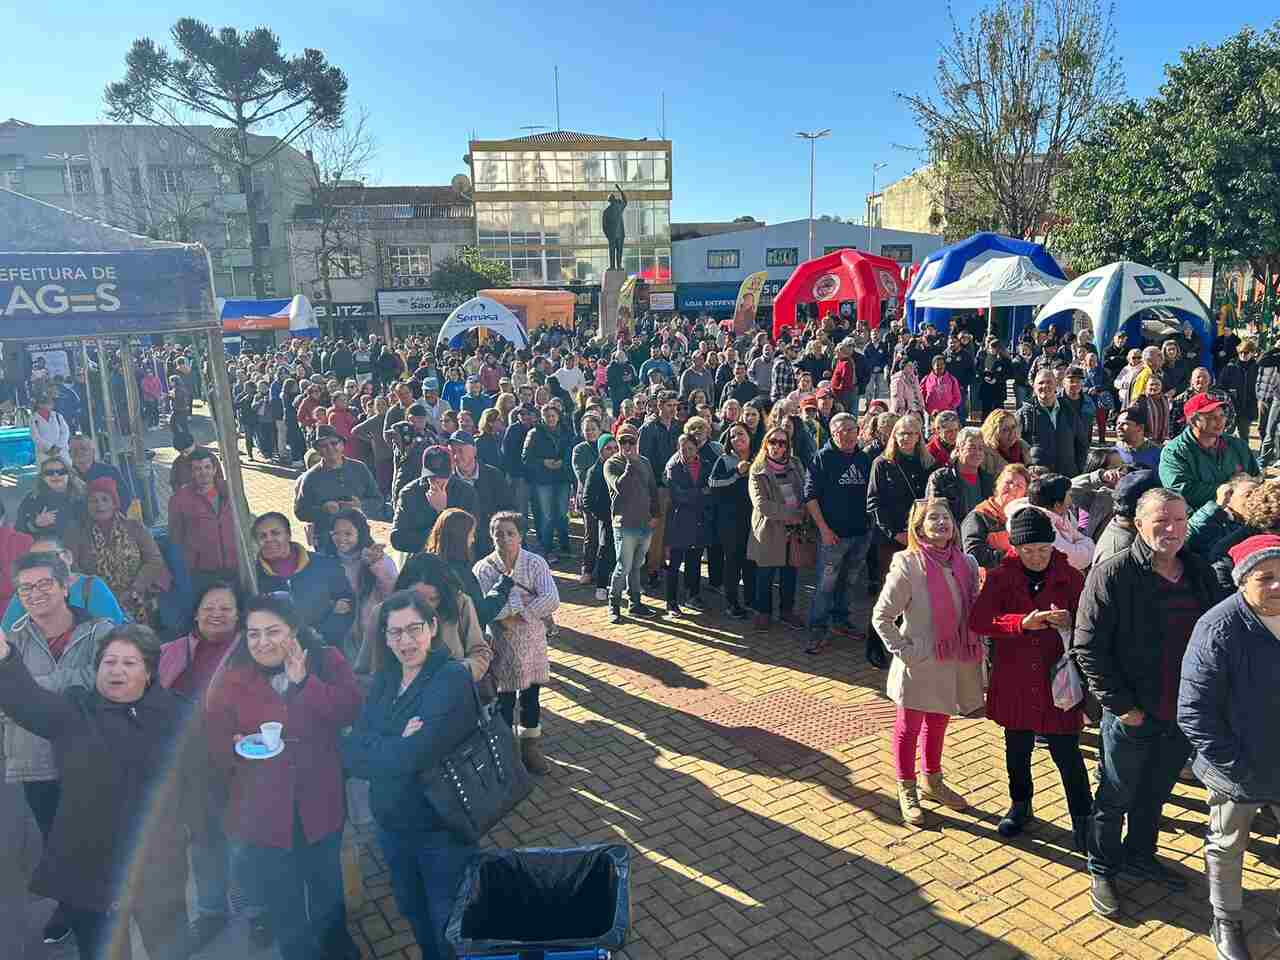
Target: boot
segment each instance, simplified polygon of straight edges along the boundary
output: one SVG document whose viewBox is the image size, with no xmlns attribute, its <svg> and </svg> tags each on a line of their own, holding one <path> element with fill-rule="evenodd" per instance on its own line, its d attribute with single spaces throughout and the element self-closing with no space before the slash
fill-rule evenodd
<svg viewBox="0 0 1280 960">
<path fill-rule="evenodd" d="M 916 780 L 898 780 L 897 785 L 897 790 L 899 806 L 904 823 L 915 826 L 923 825 L 925 821 L 925 814 L 920 804 Z"/>
<path fill-rule="evenodd" d="M 1020 834 L 1026 824 L 1032 818 L 1031 800 L 1012 802 L 1007 812 L 999 822 L 997 828 L 998 832 L 1002 837 L 1011 838 Z"/>
<path fill-rule="evenodd" d="M 1072 826 L 1073 848 L 1076 852 L 1088 855 L 1088 834 L 1091 821 L 1089 815 L 1072 817 Z"/>
<path fill-rule="evenodd" d="M 624 621 L 620 605 L 617 603 L 610 603 L 610 623 L 615 625 L 622 624 Z"/>
<path fill-rule="evenodd" d="M 941 804 L 956 812 L 962 812 L 968 809 L 969 805 L 966 799 L 944 784 L 943 772 L 939 771 L 935 773 L 925 773 L 925 783 L 920 792 L 921 797 Z"/>
<path fill-rule="evenodd" d="M 545 756 L 541 742 L 541 727 L 521 728 L 519 734 L 522 759 L 527 770 L 534 775 L 541 776 L 548 774 L 551 768 Z"/>
</svg>

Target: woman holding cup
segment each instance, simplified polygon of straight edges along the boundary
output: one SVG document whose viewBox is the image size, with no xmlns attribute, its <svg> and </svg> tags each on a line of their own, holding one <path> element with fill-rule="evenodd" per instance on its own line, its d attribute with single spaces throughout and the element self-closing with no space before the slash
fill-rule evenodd
<svg viewBox="0 0 1280 960">
<path fill-rule="evenodd" d="M 357 956 L 346 929 L 340 856 L 345 790 L 338 748 L 340 731 L 356 720 L 363 696 L 350 667 L 338 648 L 318 645 L 290 601 L 274 596 L 258 596 L 245 603 L 244 631 L 211 684 L 206 707 L 211 757 L 228 777 L 229 793 L 224 828 L 233 845 L 240 880 L 255 902 L 265 904 L 284 960 Z M 252 738 L 240 754 L 236 749 L 240 741 Z"/>
</svg>

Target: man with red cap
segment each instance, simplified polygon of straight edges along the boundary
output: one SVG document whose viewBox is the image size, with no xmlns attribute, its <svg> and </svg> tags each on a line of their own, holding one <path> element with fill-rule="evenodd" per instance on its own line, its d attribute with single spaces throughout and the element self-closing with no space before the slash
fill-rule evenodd
<svg viewBox="0 0 1280 960">
<path fill-rule="evenodd" d="M 1218 486 L 1241 472 L 1256 475 L 1260 473 L 1257 461 L 1246 443 L 1235 436 L 1225 435 L 1226 419 L 1222 401 L 1207 394 L 1197 394 L 1184 407 L 1188 428 L 1164 446 L 1160 455 L 1159 477 L 1164 486 L 1181 494 L 1192 512 L 1214 498 Z"/>
<path fill-rule="evenodd" d="M 1243 924 L 1243 862 L 1253 820 L 1264 805 L 1280 805 L 1280 752 L 1273 733 L 1280 718 L 1280 699 L 1274 679 L 1280 675 L 1280 535 L 1264 534 L 1252 536 L 1231 548 L 1232 577 L 1239 590 L 1209 610 L 1196 625 L 1182 661 L 1177 722 L 1194 749 L 1193 771 L 1208 789 L 1209 823 L 1205 845 L 1205 858 L 1213 920 L 1210 935 L 1221 960 L 1249 960 Z M 1279 916 L 1273 927 L 1280 933 Z"/>
</svg>

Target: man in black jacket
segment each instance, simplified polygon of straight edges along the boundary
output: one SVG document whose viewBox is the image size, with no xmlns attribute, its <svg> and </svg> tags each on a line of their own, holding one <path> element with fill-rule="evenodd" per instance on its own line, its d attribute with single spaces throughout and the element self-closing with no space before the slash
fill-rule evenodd
<svg viewBox="0 0 1280 960">
<path fill-rule="evenodd" d="M 1079 601 L 1073 645 L 1075 658 L 1091 692 L 1101 704 L 1102 778 L 1094 804 L 1089 842 L 1092 905 L 1096 913 L 1109 918 L 1121 909 L 1113 878 L 1121 870 L 1176 890 L 1185 889 L 1186 881 L 1155 859 L 1161 811 L 1190 753 L 1190 743 L 1175 723 L 1182 659 L 1197 619 L 1222 597 L 1208 564 L 1187 549 L 1187 508 L 1182 496 L 1161 487 L 1142 495 L 1134 518 L 1138 534 L 1129 550 L 1091 568 Z M 1127 815 L 1129 831 L 1122 844 L 1121 833 Z"/>
<path fill-rule="evenodd" d="M 497 512 L 511 509 L 511 500 L 508 486 L 501 472 L 477 460 L 474 436 L 459 429 L 449 437 L 449 449 L 452 457 L 453 469 L 449 482 L 449 496 L 450 506 L 456 500 L 459 506 L 468 511 L 476 519 L 475 556 L 477 560 L 493 551 L 493 545 L 489 533 L 489 519 Z"/>
<path fill-rule="evenodd" d="M 652 467 L 658 483 L 658 521 L 652 532 L 646 560 L 647 577 L 650 582 L 656 579 L 659 570 L 664 567 L 665 535 L 665 522 L 670 506 L 670 495 L 663 483 L 662 475 L 666 465 L 675 454 L 681 427 L 675 420 L 678 396 L 673 390 L 660 394 L 657 416 L 649 420 L 640 428 L 638 452 Z"/>
<path fill-rule="evenodd" d="M 437 518 L 446 508 L 457 507 L 472 512 L 475 506 L 475 492 L 471 487 L 459 481 L 455 483 L 452 478 L 452 463 L 448 448 L 440 445 L 427 447 L 423 457 L 421 476 L 404 487 L 397 498 L 390 536 L 391 546 L 410 555 L 420 552 L 424 547 Z M 477 527 L 477 552 L 479 543 L 479 531 Z"/>
<path fill-rule="evenodd" d="M 517 418 L 507 429 L 504 435 L 502 445 L 502 455 L 507 478 L 511 488 L 512 509 L 523 517 L 527 517 L 530 504 L 530 489 L 522 458 L 525 439 L 537 420 L 537 408 L 531 404 L 523 404 L 517 408 Z"/>
<path fill-rule="evenodd" d="M 1057 379 L 1052 369 L 1043 366 L 1036 374 L 1033 383 L 1033 397 L 1016 412 L 1022 437 L 1029 444 L 1040 448 L 1046 460 L 1043 465 L 1064 476 L 1073 477 L 1084 472 L 1084 464 L 1088 451 L 1087 429 L 1081 430 L 1076 413 L 1059 401 Z"/>
</svg>

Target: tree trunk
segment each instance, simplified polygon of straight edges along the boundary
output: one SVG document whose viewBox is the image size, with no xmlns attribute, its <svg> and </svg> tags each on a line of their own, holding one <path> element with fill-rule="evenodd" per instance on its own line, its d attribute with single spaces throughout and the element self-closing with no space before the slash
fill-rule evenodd
<svg viewBox="0 0 1280 960">
<path fill-rule="evenodd" d="M 263 278 L 262 251 L 259 245 L 257 231 L 258 203 L 256 193 L 253 187 L 253 168 L 250 157 L 247 130 L 248 125 L 241 115 L 237 104 L 237 130 L 240 153 L 238 159 L 241 184 L 246 192 L 246 202 L 248 225 L 248 235 L 251 257 L 251 274 L 254 296 L 258 299 L 264 299 L 266 294 Z"/>
</svg>

